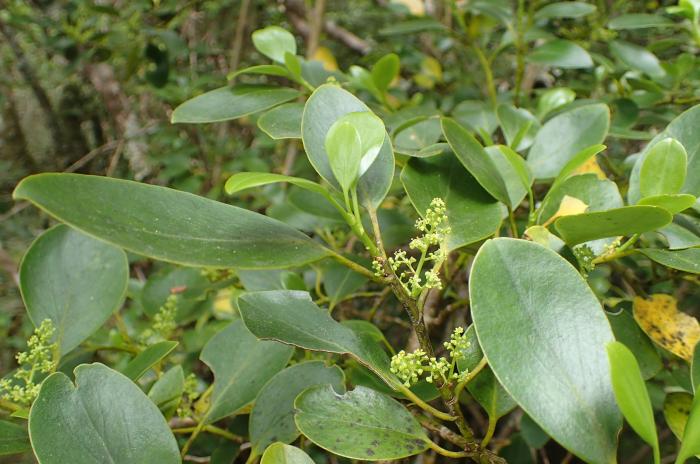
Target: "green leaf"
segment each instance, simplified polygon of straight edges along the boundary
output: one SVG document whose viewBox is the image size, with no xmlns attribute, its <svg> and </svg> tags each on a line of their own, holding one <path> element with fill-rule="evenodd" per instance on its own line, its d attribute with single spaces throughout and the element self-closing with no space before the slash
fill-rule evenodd
<svg viewBox="0 0 700 464">
<path fill-rule="evenodd" d="M 693 352 L 693 356 L 691 362 L 691 382 L 693 389 L 693 391 L 697 394 L 700 389 L 700 342 L 696 344 Z"/>
<path fill-rule="evenodd" d="M 495 111 L 490 103 L 478 100 L 467 100 L 459 102 L 452 112 L 453 118 L 472 132 L 480 134 L 485 133 L 490 135 L 497 129 L 499 122 Z"/>
<path fill-rule="evenodd" d="M 608 107 L 603 104 L 590 104 L 559 114 L 545 123 L 536 136 L 528 155 L 528 164 L 536 180 L 555 178 L 572 158 L 578 153 L 587 148 L 603 142 L 609 129 L 610 115 Z M 566 133 L 566 137 L 561 136 Z"/>
<path fill-rule="evenodd" d="M 335 122 L 349 113 L 370 112 L 369 108 L 361 101 L 348 92 L 333 84 L 326 84 L 318 87 L 309 98 L 306 103 L 302 120 L 302 139 L 305 151 L 313 167 L 325 180 L 337 188 L 339 187 L 329 163 L 328 154 L 325 147 L 325 142 L 328 131 Z M 394 171 L 394 157 L 389 138 L 385 135 L 384 142 L 375 159 L 360 178 L 357 187 L 358 195 L 362 204 L 367 207 L 376 209 L 386 195 L 393 179 Z M 356 126 L 365 146 L 374 146 L 373 137 L 374 131 L 364 135 L 364 129 Z M 363 164 L 360 171 L 368 164 L 371 158 L 363 156 Z"/>
<path fill-rule="evenodd" d="M 329 129 L 325 143 L 325 147 L 328 154 L 329 163 L 335 177 L 344 193 L 349 192 L 358 179 L 362 157 L 362 141 L 358 132 L 352 124 L 345 121 L 341 118 Z"/>
<path fill-rule="evenodd" d="M 273 139 L 277 140 L 284 139 L 301 139 L 301 124 L 304 105 L 300 103 L 287 103 L 278 106 L 266 112 L 259 117 L 257 124 L 259 128 Z"/>
<path fill-rule="evenodd" d="M 509 147 L 504 145 L 493 145 L 485 149 L 487 153 L 491 158 L 505 184 L 509 199 L 509 204 L 516 208 L 522 201 L 530 189 L 532 183 L 532 179 L 524 159 Z"/>
<path fill-rule="evenodd" d="M 657 57 L 647 49 L 634 44 L 617 40 L 613 40 L 609 45 L 611 53 L 624 64 L 629 67 L 647 74 L 651 77 L 659 78 L 665 76 L 666 72 L 662 67 Z"/>
<path fill-rule="evenodd" d="M 657 231 L 663 235 L 668 243 L 668 248 L 671 250 L 676 250 L 700 246 L 700 237 L 690 230 L 682 225 L 674 223 L 672 223 Z"/>
<path fill-rule="evenodd" d="M 336 393 L 330 385 L 311 387 L 298 396 L 295 402 L 296 413 L 295 420 L 300 431 L 315 444 L 340 456 L 370 461 L 381 460 L 392 460 L 418 454 L 428 449 L 428 438 L 418 422 L 400 403 L 389 396 L 364 387 L 359 386 L 343 395 Z"/>
<path fill-rule="evenodd" d="M 662 362 L 657 350 L 650 339 L 639 326 L 635 320 L 630 310 L 621 310 L 617 313 L 606 313 L 616 339 L 630 349 L 633 353 L 638 361 L 643 378 L 647 380 L 655 376 L 662 369 Z"/>
<path fill-rule="evenodd" d="M 577 44 L 568 40 L 556 39 L 545 43 L 537 47 L 526 56 L 529 62 L 562 68 L 589 68 L 593 66 L 593 60 L 586 50 Z"/>
<path fill-rule="evenodd" d="M 469 280 L 473 319 L 481 346 L 495 375 L 514 400 L 553 438 L 573 453 L 587 462 L 605 464 L 615 461 L 617 434 L 622 423 L 614 401 L 604 344 L 613 341 L 613 335 L 598 300 L 574 267 L 553 251 L 529 241 L 499 238 L 486 242 L 476 255 Z"/>
<path fill-rule="evenodd" d="M 163 341 L 154 344 L 148 347 L 131 360 L 121 372 L 131 380 L 136 381 L 142 376 L 154 365 L 158 363 L 170 354 L 177 346 L 179 342 L 171 341 Z"/>
<path fill-rule="evenodd" d="M 214 285 L 202 273 L 198 268 L 169 267 L 150 275 L 140 294 L 140 299 L 145 314 L 151 318 L 155 316 L 159 310 L 166 302 L 168 297 L 173 294 L 173 290 L 177 290 L 177 306 L 176 321 L 180 321 L 195 312 L 197 307 L 205 300 L 206 292 Z"/>
<path fill-rule="evenodd" d="M 659 445 L 651 402 L 643 377 L 636 359 L 630 350 L 620 342 L 612 342 L 607 345 L 608 356 L 610 363 L 610 374 L 617 403 L 623 415 L 634 431 L 648 444 L 653 448 L 654 462 L 660 464 L 660 458 Z"/>
<path fill-rule="evenodd" d="M 562 199 L 567 196 L 579 199 L 589 206 L 587 211 L 602 211 L 622 207 L 624 203 L 618 189 L 617 184 L 607 179 L 603 180 L 597 178 L 596 174 L 584 174 L 570 177 L 548 192 L 539 209 L 538 223 L 542 224 L 548 220 L 556 213 L 560 206 Z"/>
<path fill-rule="evenodd" d="M 591 158 L 606 149 L 606 145 L 599 144 L 585 148 L 573 156 L 564 166 L 556 177 L 549 190 L 548 194 L 552 192 L 573 174 L 576 170 L 578 168 Z"/>
<path fill-rule="evenodd" d="M 641 249 L 640 252 L 656 262 L 665 266 L 690 273 L 700 274 L 700 248 L 689 248 L 687 249 L 671 251 L 658 249 Z"/>
<path fill-rule="evenodd" d="M 505 183 L 492 159 L 478 141 L 463 127 L 453 119 L 443 118 L 441 124 L 444 136 L 458 159 L 486 191 L 498 200 L 510 206 L 510 201 Z"/>
<path fill-rule="evenodd" d="M 588 4 L 584 2 L 570 1 L 562 1 L 548 4 L 535 12 L 535 19 L 539 20 L 555 18 L 579 18 L 594 13 L 596 9 L 595 5 Z"/>
<path fill-rule="evenodd" d="M 181 400 L 182 395 L 184 391 L 185 379 L 183 370 L 180 365 L 176 365 L 163 374 L 153 385 L 149 391 L 148 396 L 158 407 L 166 418 L 172 417 L 176 410 Z"/>
<path fill-rule="evenodd" d="M 384 56 L 377 61 L 371 69 L 370 73 L 375 86 L 382 92 L 386 92 L 389 86 L 399 73 L 400 65 L 399 57 L 395 53 L 391 53 Z"/>
<path fill-rule="evenodd" d="M 318 193 L 324 196 L 328 196 L 328 193 L 324 187 L 312 181 L 302 178 L 273 173 L 261 172 L 243 172 L 232 175 L 227 181 L 224 188 L 227 194 L 231 195 L 250 188 L 267 185 L 274 183 L 287 182 L 304 189 Z"/>
<path fill-rule="evenodd" d="M 651 231 L 662 227 L 671 222 L 673 216 L 665 210 L 654 206 L 627 206 L 620 208 L 560 217 L 554 223 L 558 233 L 567 244 L 574 245 L 592 240 L 609 237 L 624 236 Z"/>
<path fill-rule="evenodd" d="M 451 232 L 448 238 L 448 249 L 453 250 L 483 240 L 496 232 L 500 226 L 505 208 L 492 198 L 462 166 L 456 158 L 448 153 L 430 158 L 421 159 L 415 158 L 410 159 L 402 171 L 400 178 L 411 202 L 420 215 L 424 215 L 433 198 L 441 198 L 446 202 L 448 222 L 451 228 Z"/>
<path fill-rule="evenodd" d="M 227 77 L 228 80 L 232 80 L 240 75 L 245 74 L 250 74 L 269 75 L 273 76 L 282 77 L 292 78 L 294 76 L 291 75 L 289 70 L 284 67 L 277 65 L 258 65 L 254 66 L 250 66 L 228 74 Z"/>
<path fill-rule="evenodd" d="M 687 194 L 676 194 L 672 195 L 666 194 L 660 195 L 648 196 L 641 199 L 637 204 L 640 205 L 647 205 L 660 207 L 666 210 L 672 215 L 683 211 L 693 206 L 697 199 L 693 195 Z"/>
<path fill-rule="evenodd" d="M 75 370 L 75 386 L 64 373 L 54 373 L 43 381 L 39 395 L 31 408 L 29 419 L 29 430 L 35 455 L 41 464 L 93 464 L 97 462 L 112 463 L 181 463 L 177 443 L 166 421 L 157 408 L 131 380 L 101 364 L 80 365 Z"/>
<path fill-rule="evenodd" d="M 687 156 L 685 149 L 679 142 L 671 138 L 667 138 L 654 144 L 645 157 L 640 169 L 639 190 L 642 198 L 652 196 L 679 193 L 685 181 L 686 176 Z"/>
<path fill-rule="evenodd" d="M 261 464 L 314 464 L 314 461 L 302 450 L 293 446 L 281 443 L 274 443 L 266 449 L 262 457 Z"/>
<path fill-rule="evenodd" d="M 307 292 L 293 291 L 264 291 L 247 293 L 239 297 L 239 310 L 248 329 L 258 338 L 275 340 L 309 350 L 343 354 L 348 354 L 375 373 L 386 383 L 393 388 L 399 387 L 400 382 L 389 370 L 389 360 L 386 354 L 373 339 L 361 335 L 332 319 L 328 312 L 315 304 Z"/>
<path fill-rule="evenodd" d="M 329 299 L 329 305 L 332 309 L 340 300 L 358 290 L 366 283 L 368 278 L 335 261 L 328 260 L 328 262 L 323 268 L 323 284 L 325 292 Z"/>
<path fill-rule="evenodd" d="M 292 56 L 296 54 L 296 42 L 294 36 L 286 30 L 277 26 L 269 26 L 262 29 L 257 30 L 252 33 L 252 40 L 255 47 L 262 54 L 274 61 L 281 63 L 285 63 L 285 54 L 289 52 Z"/>
<path fill-rule="evenodd" d="M 690 411 L 681 442 L 681 446 L 675 463 L 679 464 L 683 463 L 692 456 L 700 454 L 700 395 L 695 395 Z"/>
<path fill-rule="evenodd" d="M 193 266 L 252 268 L 273 268 L 294 267 L 318 260 L 328 255 L 328 250 L 288 225 L 256 213 L 187 193 L 156 186 L 104 177 L 48 173 L 31 176 L 22 180 L 13 193 L 14 199 L 27 199 L 58 219 L 80 230 L 133 252 L 157 259 Z"/>
<path fill-rule="evenodd" d="M 672 392 L 667 394 L 664 400 L 663 409 L 664 416 L 666 421 L 674 435 L 681 441 L 685 428 L 692 405 L 694 396 L 686 392 Z"/>
<path fill-rule="evenodd" d="M 239 318 L 211 338 L 201 352 L 200 359 L 210 367 L 214 374 L 215 380 L 209 408 L 201 422 L 211 423 L 238 412 L 242 408 L 252 402 L 265 383 L 286 366 L 293 352 L 291 347 L 272 341 L 259 341 L 247 328 Z"/>
<path fill-rule="evenodd" d="M 661 15 L 642 13 L 630 13 L 616 17 L 609 21 L 608 28 L 614 30 L 626 30 L 648 28 L 660 28 L 674 25 L 673 21 Z"/>
<path fill-rule="evenodd" d="M 234 87 L 226 86 L 210 91 L 186 101 L 177 107 L 173 112 L 171 118 L 171 123 L 205 123 L 218 122 L 236 119 L 268 109 L 296 98 L 301 94 L 297 90 L 289 88 L 260 85 L 238 85 Z"/>
<path fill-rule="evenodd" d="M 326 367 L 322 361 L 312 361 L 294 365 L 279 372 L 265 385 L 257 396 L 255 404 L 250 415 L 249 428 L 250 439 L 252 444 L 252 453 L 260 455 L 266 447 L 274 442 L 291 443 L 298 437 L 299 432 L 294 421 L 294 400 L 303 391 L 312 386 L 331 384 L 336 391 L 341 392 L 345 391 L 343 371 L 336 366 Z"/>
<path fill-rule="evenodd" d="M 537 114 L 538 118 L 542 119 L 551 112 L 574 101 L 576 95 L 574 91 L 565 87 L 557 87 L 544 91 L 538 100 L 537 109 Z"/>
<path fill-rule="evenodd" d="M 20 268 L 20 286 L 29 317 L 37 328 L 44 319 L 51 319 L 56 330 L 54 341 L 58 344 L 60 356 L 68 353 L 100 328 L 123 303 L 126 293 L 129 269 L 125 253 L 120 249 L 81 233 L 64 225 L 59 225 L 48 230 L 35 240 L 23 259 Z"/>
<path fill-rule="evenodd" d="M 500 104 L 497 109 L 497 116 L 508 146 L 517 151 L 525 150 L 532 145 L 535 136 L 540 127 L 540 123 L 535 116 L 525 109 L 521 108 L 517 108 L 511 105 Z"/>
<path fill-rule="evenodd" d="M 27 429 L 23 426 L 10 422 L 2 420 L 0 423 L 0 456 L 24 453 L 31 450 L 31 446 Z"/>
</svg>

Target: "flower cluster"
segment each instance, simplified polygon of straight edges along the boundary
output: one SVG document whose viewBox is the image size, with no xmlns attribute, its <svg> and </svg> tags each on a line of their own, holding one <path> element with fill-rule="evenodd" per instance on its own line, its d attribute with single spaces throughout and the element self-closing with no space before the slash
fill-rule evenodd
<svg viewBox="0 0 700 464">
<path fill-rule="evenodd" d="M 177 416 L 183 418 L 191 416 L 194 403 L 200 396 L 198 389 L 198 379 L 194 373 L 190 373 L 185 379 L 181 400 L 176 412 Z"/>
<path fill-rule="evenodd" d="M 28 351 L 18 353 L 16 357 L 19 367 L 11 379 L 7 378 L 0 380 L 0 397 L 22 405 L 29 406 L 39 393 L 40 385 L 34 382 L 35 374 L 46 374 L 54 371 L 57 366 L 53 356 L 57 348 L 56 343 L 49 342 L 53 336 L 55 329 L 51 320 L 45 319 L 35 331 L 28 341 Z"/>
<path fill-rule="evenodd" d="M 163 305 L 159 309 L 153 318 L 153 322 L 151 328 L 144 330 L 140 337 L 142 342 L 147 343 L 155 339 L 166 340 L 170 338 L 177 327 L 175 319 L 178 305 L 178 294 L 172 292 L 168 297 Z"/>
<path fill-rule="evenodd" d="M 589 246 L 584 244 L 585 245 L 580 245 L 573 248 L 573 253 L 577 260 L 582 274 L 585 278 L 595 267 L 593 261 L 596 257 L 595 253 Z"/>
<path fill-rule="evenodd" d="M 394 255 L 388 259 L 388 264 L 397 276 L 402 285 L 411 296 L 415 298 L 425 289 L 443 287 L 438 272 L 447 255 L 446 239 L 451 231 L 447 223 L 446 208 L 444 201 L 439 198 L 434 198 L 424 217 L 416 222 L 416 227 L 422 234 L 410 241 L 409 248 L 420 252 L 420 259 L 409 256 L 405 250 L 397 250 Z M 380 262 L 375 260 L 373 267 L 377 275 L 381 277 L 382 267 Z M 432 263 L 432 268 L 422 272 L 427 262 Z M 437 247 L 434 251 L 428 252 L 433 247 Z"/>
<path fill-rule="evenodd" d="M 459 327 L 454 330 L 449 341 L 445 342 L 444 346 L 448 352 L 450 361 L 443 357 L 430 357 L 421 349 L 408 353 L 402 350 L 391 358 L 390 371 L 399 377 L 405 386 L 409 387 L 415 384 L 425 375 L 425 380 L 430 383 L 440 380 L 445 384 L 452 380 L 461 381 L 468 371 L 458 372 L 457 361 L 463 357 L 463 353 L 470 345 L 463 328 Z"/>
</svg>

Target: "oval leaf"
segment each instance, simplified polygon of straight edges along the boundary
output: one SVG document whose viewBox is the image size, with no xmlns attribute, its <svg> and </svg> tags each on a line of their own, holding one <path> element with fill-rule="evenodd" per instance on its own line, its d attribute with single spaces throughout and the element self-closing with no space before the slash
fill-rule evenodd
<svg viewBox="0 0 700 464">
<path fill-rule="evenodd" d="M 296 42 L 294 36 L 286 30 L 278 26 L 269 26 L 252 32 L 252 40 L 255 47 L 262 54 L 276 62 L 284 63 L 286 52 L 292 55 L 296 55 Z"/>
<path fill-rule="evenodd" d="M 690 273 L 700 274 L 700 248 L 688 248 L 686 249 L 673 251 L 656 249 L 645 249 L 639 250 L 646 256 L 656 262 L 668 267 Z"/>
<path fill-rule="evenodd" d="M 180 191 L 135 182 L 95 176 L 46 173 L 25 178 L 14 191 L 14 198 L 29 200 L 53 216 L 80 230 L 133 252 L 157 259 L 192 266 L 255 268 L 277 268 L 297 266 L 326 257 L 329 251 L 286 224 L 253 212 Z"/>
<path fill-rule="evenodd" d="M 683 146 L 678 141 L 668 138 L 656 143 L 647 153 L 641 166 L 639 184 L 640 193 L 642 198 L 652 196 L 679 193 L 686 179 L 687 154 Z"/>
<path fill-rule="evenodd" d="M 131 380 L 136 381 L 152 367 L 171 353 L 177 346 L 179 342 L 171 341 L 162 341 L 148 347 L 131 360 L 121 372 Z"/>
<path fill-rule="evenodd" d="M 56 329 L 56 341 L 61 355 L 66 354 L 90 336 L 107 321 L 113 312 L 121 306 L 126 294 L 129 269 L 126 254 L 120 249 L 63 225 L 58 225 L 44 233 L 35 240 L 23 259 L 20 268 L 20 287 L 29 317 L 37 328 L 44 319 L 50 319 Z"/>
<path fill-rule="evenodd" d="M 7 421 L 0 421 L 0 456 L 24 453 L 31 450 L 31 446 L 28 433 L 26 427 Z"/>
<path fill-rule="evenodd" d="M 635 296 L 633 309 L 635 320 L 648 336 L 661 347 L 687 361 L 692 359 L 694 345 L 700 340 L 700 325 L 697 319 L 678 310 L 675 298 L 670 295 L 662 294 L 655 294 L 646 299 Z"/>
<path fill-rule="evenodd" d="M 577 271 L 566 260 L 547 248 L 522 240 L 499 238 L 486 242 L 477 253 L 470 276 L 470 292 L 473 319 L 481 346 L 496 377 L 515 400 L 548 434 L 576 455 L 591 463 L 607 464 L 615 460 L 617 435 L 621 425 L 621 418 L 615 404 L 604 346 L 613 340 L 613 335 L 598 300 Z"/>
<path fill-rule="evenodd" d="M 527 56 L 528 61 L 535 63 L 547 65 L 562 68 L 588 68 L 593 66 L 593 60 L 586 50 L 577 44 L 567 40 L 555 39 L 537 47 Z"/>
<path fill-rule="evenodd" d="M 281 443 L 276 443 L 269 446 L 265 451 L 262 457 L 261 464 L 314 464 L 314 462 L 305 452 L 298 448 Z"/>
<path fill-rule="evenodd" d="M 273 139 L 277 140 L 282 139 L 297 139 L 301 138 L 301 123 L 304 105 L 300 103 L 288 103 L 276 107 L 264 113 L 258 119 L 257 124 L 259 128 Z"/>
<path fill-rule="evenodd" d="M 336 393 L 330 385 L 309 388 L 296 398 L 295 405 L 296 410 L 295 421 L 300 431 L 315 444 L 336 454 L 345 457 L 372 461 L 397 459 L 421 453 L 428 448 L 428 438 L 418 422 L 400 403 L 389 396 L 368 388 L 359 386 L 343 395 Z"/>
<path fill-rule="evenodd" d="M 29 430 L 34 451 L 39 461 L 44 464 L 92 464 L 96 462 L 131 463 L 180 463 L 180 453 L 173 434 L 158 409 L 131 380 L 101 364 L 79 365 L 75 370 L 75 386 L 65 374 L 54 373 L 43 381 L 39 395 L 31 408 L 29 419 Z"/>
<path fill-rule="evenodd" d="M 673 215 L 681 212 L 693 206 L 697 200 L 695 196 L 687 194 L 680 194 L 670 195 L 665 194 L 661 195 L 655 195 L 642 198 L 637 204 L 640 205 L 645 205 L 656 206 L 664 209 Z"/>
</svg>

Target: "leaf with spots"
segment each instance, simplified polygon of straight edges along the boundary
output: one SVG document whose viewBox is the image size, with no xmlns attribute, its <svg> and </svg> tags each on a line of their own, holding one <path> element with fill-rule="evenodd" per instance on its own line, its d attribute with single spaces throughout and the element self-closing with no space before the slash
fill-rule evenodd
<svg viewBox="0 0 700 464">
<path fill-rule="evenodd" d="M 676 299 L 670 295 L 662 294 L 653 294 L 648 300 L 637 296 L 634 300 L 634 317 L 638 324 L 653 341 L 666 350 L 687 361 L 691 360 L 694 346 L 700 339 L 700 325 L 697 319 L 678 310 Z"/>
<path fill-rule="evenodd" d="M 295 407 L 298 411 L 295 417 L 297 426 L 304 435 L 317 445 L 335 454 L 353 459 L 370 460 L 393 460 L 421 453 L 429 448 L 429 440 L 418 422 L 400 403 L 389 396 L 368 388 L 359 386 L 354 390 L 342 395 L 337 394 L 330 385 L 312 387 L 300 394 L 295 401 Z"/>
</svg>

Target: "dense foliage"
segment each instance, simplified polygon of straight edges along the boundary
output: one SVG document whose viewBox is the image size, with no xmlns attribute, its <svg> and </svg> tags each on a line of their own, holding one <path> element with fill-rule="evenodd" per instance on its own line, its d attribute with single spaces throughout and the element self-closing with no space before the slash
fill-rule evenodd
<svg viewBox="0 0 700 464">
<path fill-rule="evenodd" d="M 95 2 L 75 0 L 63 2 L 9 1 L 0 13 L 2 77 L 2 158 L 0 322 L 0 457 L 8 462 L 75 463 L 161 463 L 182 462 L 293 464 L 365 461 L 517 463 L 580 462 L 596 463 L 692 462 L 700 455 L 700 278 L 700 67 L 700 2 L 553 2 L 532 0 L 386 1 Z"/>
</svg>

